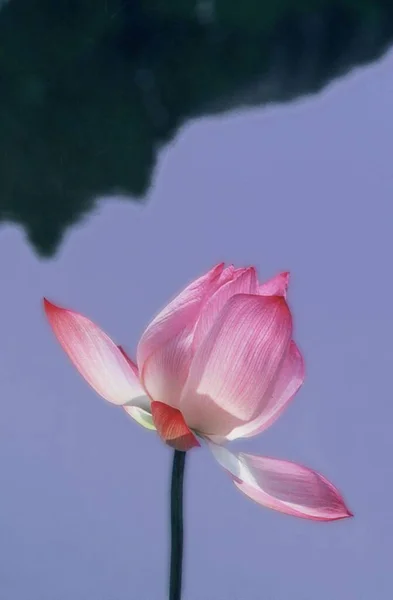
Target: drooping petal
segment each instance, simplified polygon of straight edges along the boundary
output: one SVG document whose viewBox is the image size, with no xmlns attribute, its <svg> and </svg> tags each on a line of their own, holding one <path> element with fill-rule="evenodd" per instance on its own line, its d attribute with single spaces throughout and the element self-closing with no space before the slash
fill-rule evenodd
<svg viewBox="0 0 393 600">
<path fill-rule="evenodd" d="M 168 445 L 177 450 L 183 451 L 187 451 L 194 447 L 200 446 L 200 444 L 195 436 L 186 424 L 183 416 L 179 410 L 164 403 L 152 401 L 152 410 L 153 420 L 158 433 L 163 441 Z"/>
<path fill-rule="evenodd" d="M 302 356 L 294 341 L 291 340 L 287 354 L 280 369 L 277 380 L 271 395 L 266 395 L 266 404 L 262 406 L 260 415 L 251 422 L 236 428 L 225 437 L 228 441 L 243 437 L 249 437 L 257 435 L 269 427 L 281 414 L 286 408 L 297 392 L 303 383 L 305 374 L 304 361 Z"/>
<path fill-rule="evenodd" d="M 280 295 L 286 297 L 286 293 L 288 288 L 289 282 L 290 272 L 282 272 L 259 286 L 258 290 L 258 294 L 266 296 L 275 295 Z"/>
<path fill-rule="evenodd" d="M 209 296 L 216 290 L 219 277 L 223 270 L 223 263 L 215 267 L 205 275 L 192 283 L 182 292 L 152 321 L 143 334 L 139 343 L 137 353 L 137 360 L 142 382 L 151 397 L 155 400 L 163 402 L 173 406 L 178 406 L 181 391 L 187 377 L 192 356 L 192 334 L 202 306 Z"/>
<path fill-rule="evenodd" d="M 234 274 L 233 278 L 219 288 L 208 300 L 201 311 L 194 333 L 193 344 L 194 351 L 196 350 L 208 333 L 218 316 L 220 312 L 230 298 L 237 294 L 257 294 L 257 279 L 255 269 L 251 267 L 243 269 L 238 269 Z"/>
<path fill-rule="evenodd" d="M 292 321 L 290 311 L 283 297 L 266 297 L 255 295 L 236 295 L 229 300 L 221 311 L 210 332 L 196 352 L 191 365 L 189 376 L 182 394 L 180 407 L 189 427 L 206 435 L 225 435 L 241 424 L 247 423 L 260 414 L 261 408 L 265 403 L 265 396 L 273 386 L 290 342 L 292 329 Z"/>
<path fill-rule="evenodd" d="M 224 447 L 208 444 L 214 456 L 219 463 L 231 476 L 237 488 L 247 496 L 261 505 L 290 515 L 318 521 L 329 521 L 341 519 L 352 516 L 337 488 L 324 477 L 318 473 L 301 465 L 287 461 L 241 453 L 232 453 Z"/>
<path fill-rule="evenodd" d="M 144 409 L 148 408 L 150 403 L 136 375 L 121 351 L 111 339 L 100 328 L 87 318 L 76 312 L 59 307 L 44 299 L 44 308 L 50 324 L 59 342 L 73 363 L 80 373 L 97 393 L 110 402 L 119 405 L 132 404 Z"/>
</svg>

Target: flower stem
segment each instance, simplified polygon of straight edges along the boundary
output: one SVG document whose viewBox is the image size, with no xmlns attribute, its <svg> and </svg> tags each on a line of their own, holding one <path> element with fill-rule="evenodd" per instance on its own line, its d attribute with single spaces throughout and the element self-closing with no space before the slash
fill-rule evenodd
<svg viewBox="0 0 393 600">
<path fill-rule="evenodd" d="M 183 550 L 183 487 L 186 452 L 175 450 L 173 460 L 171 484 L 171 549 L 170 572 L 169 600 L 181 600 L 182 574 Z"/>
</svg>

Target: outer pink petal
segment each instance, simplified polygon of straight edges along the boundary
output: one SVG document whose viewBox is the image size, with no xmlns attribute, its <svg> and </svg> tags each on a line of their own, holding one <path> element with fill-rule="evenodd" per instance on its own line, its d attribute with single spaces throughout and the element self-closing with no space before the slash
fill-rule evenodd
<svg viewBox="0 0 393 600">
<path fill-rule="evenodd" d="M 257 435 L 269 427 L 281 414 L 286 408 L 301 386 L 304 380 L 305 374 L 304 361 L 302 356 L 294 341 L 290 341 L 288 352 L 281 367 L 277 381 L 270 397 L 266 396 L 266 403 L 262 408 L 261 414 L 254 420 L 246 424 L 236 428 L 226 436 L 228 441 L 243 437 L 249 437 Z"/>
<path fill-rule="evenodd" d="M 224 469 L 229 472 L 237 488 L 250 498 L 259 504 L 290 515 L 318 521 L 331 521 L 353 516 L 336 487 L 320 474 L 301 465 L 287 461 L 241 453 L 235 454 L 220 446 L 209 444 L 214 456 Z"/>
<path fill-rule="evenodd" d="M 258 289 L 258 293 L 265 296 L 276 295 L 280 295 L 286 297 L 287 289 L 288 289 L 290 273 L 288 272 L 283 272 L 264 283 L 260 285 Z"/>
<path fill-rule="evenodd" d="M 95 391 L 108 401 L 118 405 L 131 404 L 144 408 L 149 406 L 148 400 L 137 376 L 129 365 L 127 360 L 116 345 L 100 328 L 87 318 L 76 312 L 61 308 L 44 299 L 44 308 L 50 324 L 61 345 L 77 369 Z"/>
<path fill-rule="evenodd" d="M 219 285 L 221 285 L 232 279 L 237 270 L 232 264 L 227 267 L 224 268 L 218 280 Z"/>
<path fill-rule="evenodd" d="M 157 401 L 162 402 L 175 408 L 179 406 L 181 393 L 189 372 L 192 356 L 192 334 L 189 330 L 184 330 L 165 343 L 161 348 L 156 350 L 146 361 L 144 365 L 142 378 L 144 386 L 152 399 Z"/>
<path fill-rule="evenodd" d="M 219 288 L 209 299 L 205 304 L 200 315 L 194 332 L 193 345 L 194 350 L 199 346 L 210 330 L 222 309 L 231 297 L 237 294 L 256 294 L 258 284 L 255 269 L 252 267 L 244 269 L 239 269 L 235 271 L 233 278 Z"/>
<path fill-rule="evenodd" d="M 216 283 L 224 269 L 224 264 L 221 263 L 212 268 L 208 273 L 195 280 L 167 305 L 153 320 L 148 326 L 142 336 L 137 349 L 137 361 L 140 371 L 142 371 L 145 361 L 150 357 L 152 353 L 159 349 L 170 339 L 175 336 L 185 328 L 189 327 L 190 322 L 195 323 L 200 311 L 202 303 L 207 299 L 205 298 L 216 290 Z"/>
<path fill-rule="evenodd" d="M 225 435 L 236 426 L 248 422 L 256 417 L 265 403 L 265 396 L 274 384 L 289 344 L 292 330 L 292 320 L 288 306 L 282 297 L 264 297 L 256 295 L 236 295 L 229 300 L 221 311 L 209 333 L 197 351 L 192 362 L 189 376 L 182 395 L 180 408 L 189 427 L 206 435 Z"/>
<path fill-rule="evenodd" d="M 217 289 L 218 281 L 223 270 L 223 263 L 215 267 L 205 275 L 193 282 L 182 292 L 152 321 L 143 334 L 138 346 L 137 355 L 137 360 L 142 382 L 150 395 L 154 400 L 166 403 L 175 407 L 178 405 L 182 388 L 187 377 L 192 356 L 192 335 L 202 307 L 211 294 Z"/>
</svg>

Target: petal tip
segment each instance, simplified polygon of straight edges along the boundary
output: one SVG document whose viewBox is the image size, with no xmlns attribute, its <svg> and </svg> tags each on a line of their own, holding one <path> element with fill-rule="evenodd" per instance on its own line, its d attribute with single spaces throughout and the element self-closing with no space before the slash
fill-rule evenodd
<svg viewBox="0 0 393 600">
<path fill-rule="evenodd" d="M 344 506 L 346 515 L 345 513 L 343 517 L 344 518 L 353 518 L 355 516 L 354 514 L 348 507 Z"/>
<path fill-rule="evenodd" d="M 51 321 L 54 314 L 59 308 L 45 297 L 44 297 L 42 301 L 42 303 L 45 314 L 49 321 Z"/>
<path fill-rule="evenodd" d="M 218 276 L 221 274 L 225 267 L 225 262 L 220 262 L 213 267 L 212 272 L 213 278 L 214 276 Z"/>
<path fill-rule="evenodd" d="M 57 305 L 48 300 L 46 297 L 43 297 L 42 303 L 45 312 L 48 317 L 55 312 L 63 310 Z"/>
<path fill-rule="evenodd" d="M 54 305 L 45 297 L 43 297 L 42 299 L 42 303 L 45 310 L 51 309 L 50 308 Z"/>
<path fill-rule="evenodd" d="M 290 279 L 290 271 L 283 271 L 281 274 L 281 276 L 285 282 L 285 285 L 288 286 Z"/>
</svg>

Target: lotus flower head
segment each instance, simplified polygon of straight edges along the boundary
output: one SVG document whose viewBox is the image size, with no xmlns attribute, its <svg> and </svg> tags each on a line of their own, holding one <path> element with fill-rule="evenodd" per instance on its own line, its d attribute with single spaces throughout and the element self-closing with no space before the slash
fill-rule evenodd
<svg viewBox="0 0 393 600">
<path fill-rule="evenodd" d="M 258 503 L 291 515 L 322 521 L 339 519 L 352 516 L 337 489 L 319 473 L 292 462 L 230 451 L 226 446 L 231 440 L 255 436 L 271 425 L 288 405 L 304 381 L 304 364 L 302 356 L 292 337 L 292 315 L 286 300 L 289 274 L 283 273 L 260 285 L 254 267 L 236 269 L 219 264 L 189 285 L 162 310 L 147 327 L 138 344 L 135 362 L 96 325 L 80 314 L 44 301 L 45 311 L 56 337 L 77 369 L 95 391 L 108 401 L 121 407 L 142 426 L 157 432 L 165 443 L 178 450 L 187 451 L 204 443 L 243 493 Z"/>
</svg>

